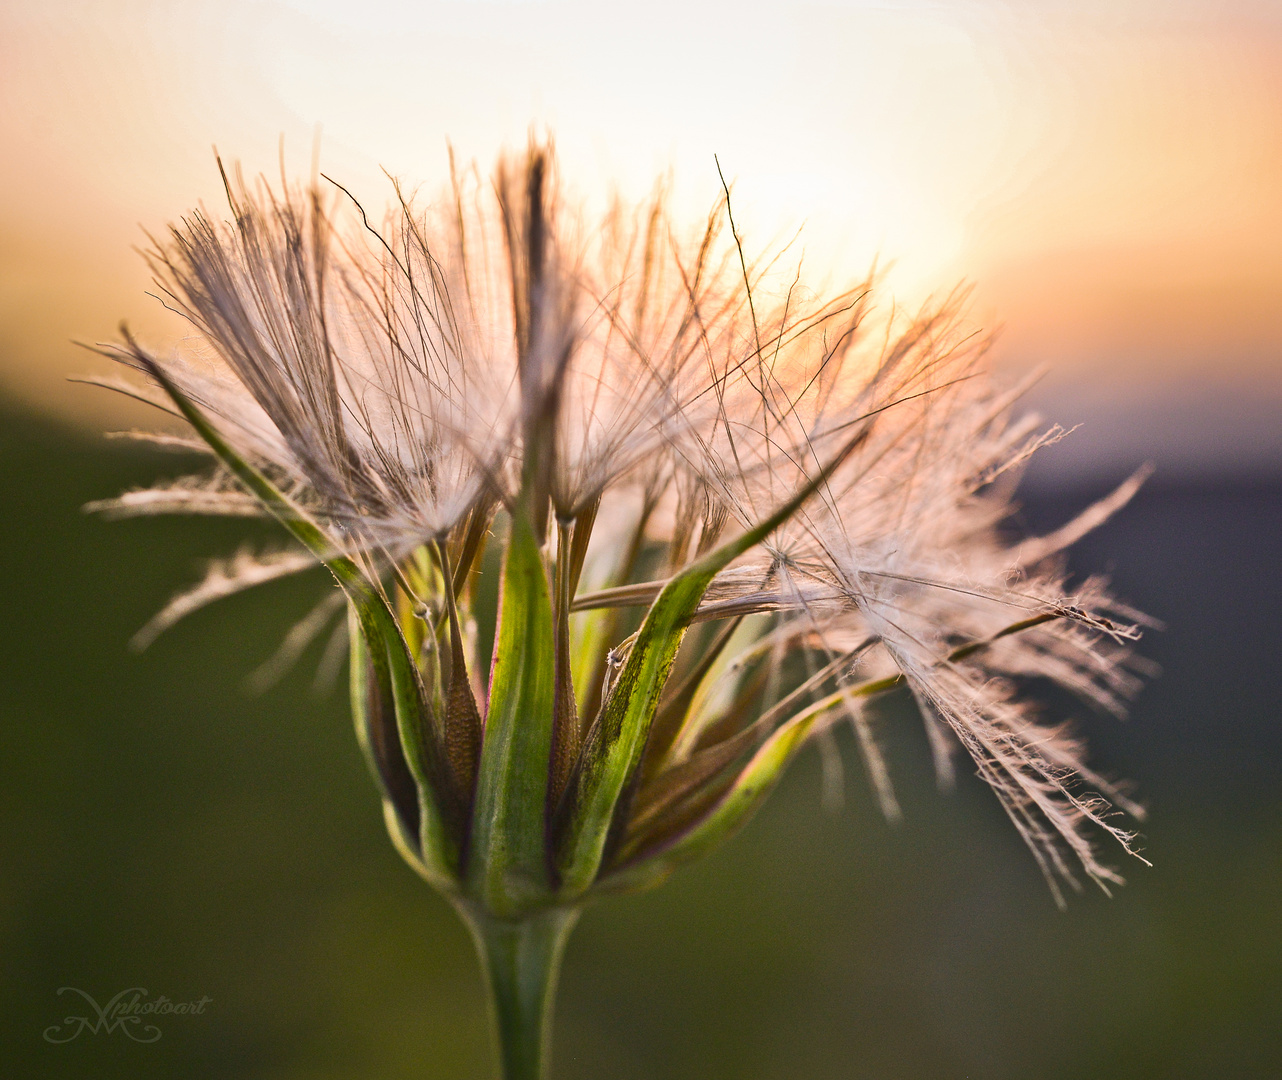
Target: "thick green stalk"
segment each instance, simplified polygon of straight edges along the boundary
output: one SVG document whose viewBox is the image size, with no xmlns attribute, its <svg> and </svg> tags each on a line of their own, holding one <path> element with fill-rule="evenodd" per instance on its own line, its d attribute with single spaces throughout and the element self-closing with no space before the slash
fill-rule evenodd
<svg viewBox="0 0 1282 1080">
<path fill-rule="evenodd" d="M 575 908 L 551 908 L 512 921 L 497 918 L 473 906 L 459 904 L 459 910 L 473 935 L 487 986 L 491 1018 L 503 1080 L 547 1080 L 553 1007 L 558 975 L 565 944 L 580 912 Z"/>
</svg>

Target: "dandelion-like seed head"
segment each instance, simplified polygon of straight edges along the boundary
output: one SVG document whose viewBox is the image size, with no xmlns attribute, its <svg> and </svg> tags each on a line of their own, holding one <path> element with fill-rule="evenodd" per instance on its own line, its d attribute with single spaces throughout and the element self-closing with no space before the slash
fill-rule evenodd
<svg viewBox="0 0 1282 1080">
<path fill-rule="evenodd" d="M 1111 810 L 1141 810 L 1088 765 L 1068 729 L 1042 722 L 1022 692 L 1030 679 L 1046 679 L 1115 714 L 1138 686 L 1130 647 L 1141 619 L 1111 598 L 1102 580 L 1067 586 L 1062 549 L 1127 502 L 1143 475 L 1050 536 L 1016 539 L 1007 532 L 1013 490 L 1025 460 L 1064 433 L 1013 414 L 1017 393 L 994 387 L 986 372 L 987 339 L 966 329 L 963 294 L 948 295 L 910 318 L 878 308 L 872 278 L 827 299 L 808 292 L 787 251 L 753 259 L 733 220 L 730 189 L 691 236 L 668 217 L 663 190 L 589 224 L 564 193 L 549 145 L 503 158 L 490 181 L 458 168 L 442 197 L 424 206 L 396 186 L 393 210 L 378 223 L 338 185 L 278 189 L 225 174 L 230 219 L 197 211 L 154 241 L 149 257 L 166 302 L 190 320 L 195 338 L 176 357 L 160 358 L 129 337 L 107 351 L 148 378 L 128 390 L 184 417 L 216 460 L 213 474 L 97 505 L 111 512 L 265 513 L 281 521 L 295 548 L 222 562 L 143 631 L 145 639 L 204 602 L 321 561 L 333 572 L 349 611 L 353 708 L 394 841 L 409 861 L 477 924 L 530 925 L 593 894 L 649 886 L 738 829 L 802 745 L 849 721 L 886 814 L 900 812 L 867 702 L 878 693 L 910 692 L 920 710 L 943 785 L 965 758 L 995 792 L 1051 882 L 1120 881 L 1095 848 L 1100 835 L 1133 845 Z M 326 600 L 286 642 L 290 656 L 341 607 Z"/>
</svg>

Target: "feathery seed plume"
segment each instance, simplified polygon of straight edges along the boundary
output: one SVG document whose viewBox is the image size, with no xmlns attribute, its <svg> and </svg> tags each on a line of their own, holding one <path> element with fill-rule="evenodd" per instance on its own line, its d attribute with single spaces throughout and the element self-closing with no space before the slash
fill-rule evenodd
<svg viewBox="0 0 1282 1080">
<path fill-rule="evenodd" d="M 501 160 L 492 184 L 458 170 L 443 197 L 424 208 L 402 193 L 380 225 L 339 186 L 276 190 L 224 173 L 231 220 L 196 211 L 155 242 L 149 257 L 165 298 L 197 331 L 186 352 L 162 359 L 128 336 L 107 351 L 148 379 L 125 389 L 185 418 L 216 461 L 211 475 L 93 505 L 109 513 L 267 514 L 280 521 L 296 548 L 224 561 L 139 633 L 144 642 L 204 601 L 322 562 L 342 588 L 349 613 L 353 713 L 395 844 L 412 866 L 453 900 L 473 930 L 491 978 L 507 1076 L 540 1075 L 547 999 L 564 935 L 586 896 L 651 886 L 740 827 L 803 744 L 850 721 L 885 813 L 900 812 L 867 700 L 902 688 L 916 700 L 945 787 L 963 754 L 1000 799 L 1060 899 L 1059 882 L 1121 880 L 1095 848 L 1102 835 L 1134 850 L 1111 805 L 1138 817 L 1141 809 L 1083 762 L 1083 748 L 1064 727 L 1041 722 L 1023 692 L 1029 678 L 1045 678 L 1116 714 L 1138 685 L 1131 649 L 1141 621 L 1094 579 L 1069 589 L 1061 550 L 1129 500 L 1143 475 L 1050 536 L 1013 541 L 1006 530 L 1014 485 L 1028 456 L 1064 434 L 1013 414 L 1016 394 L 994 387 L 985 370 L 987 339 L 965 329 L 962 294 L 951 294 L 909 319 L 877 309 L 872 278 L 828 299 L 811 294 L 781 254 L 750 258 L 731 212 L 730 187 L 692 238 L 669 219 L 663 191 L 586 226 L 564 191 L 547 144 Z M 282 650 L 293 657 L 335 611 L 324 599 Z"/>
</svg>

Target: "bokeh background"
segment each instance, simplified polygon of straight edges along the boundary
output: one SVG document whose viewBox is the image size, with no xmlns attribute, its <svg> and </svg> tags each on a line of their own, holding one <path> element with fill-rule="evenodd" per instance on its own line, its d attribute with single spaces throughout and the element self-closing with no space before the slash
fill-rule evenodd
<svg viewBox="0 0 1282 1080">
<path fill-rule="evenodd" d="M 570 1078 L 1266 1078 L 1282 1075 L 1282 108 L 1282 14 L 1272 1 L 778 4 L 340 3 L 329 0 L 7 0 L 0 12 L 0 516 L 6 568 L 0 648 L 0 1049 L 9 1076 L 80 1077 L 486 1077 L 491 1069 L 479 977 L 463 929 L 391 852 L 338 689 L 316 688 L 317 649 L 274 689 L 252 695 L 243 686 L 323 585 L 319 576 L 276 585 L 199 613 L 136 656 L 127 640 L 207 559 L 264 535 L 262 526 L 206 521 L 96 521 L 81 505 L 199 464 L 101 439 L 101 431 L 150 422 L 125 400 L 65 380 L 101 367 L 70 342 L 108 339 L 122 316 L 158 345 L 183 334 L 145 294 L 150 282 L 132 247 L 198 202 L 220 202 L 211 144 L 251 172 L 308 176 L 314 159 L 374 207 L 387 201 L 386 171 L 432 192 L 447 175 L 446 141 L 484 167 L 535 126 L 556 133 L 563 171 L 587 200 L 643 192 L 670 169 L 677 209 L 697 219 L 719 190 L 713 153 L 731 177 L 750 243 L 762 246 L 802 225 L 810 275 L 839 282 L 889 259 L 885 299 L 909 306 L 967 279 L 976 325 L 1001 330 L 995 359 L 1013 377 L 1046 364 L 1029 403 L 1078 432 L 1036 459 L 1021 495 L 1021 525 L 1051 529 L 1149 459 L 1158 472 L 1131 506 L 1074 552 L 1077 572 L 1111 572 L 1119 592 L 1169 625 L 1143 647 L 1163 668 L 1124 726 L 1073 708 L 1104 771 L 1132 778 L 1151 811 L 1141 863 L 1113 899 L 1086 893 L 1059 913 L 994 800 L 976 781 L 940 797 L 911 711 L 890 700 L 883 725 L 907 815 L 897 827 L 879 820 L 852 748 L 841 809 L 822 810 L 818 756 L 806 756 L 743 835 L 657 892 L 589 910 L 569 947 L 557 1024 L 557 1076 Z M 104 999 L 131 985 L 178 1000 L 213 999 L 201 1016 L 170 1018 L 152 1046 L 100 1034 L 55 1047 L 41 1033 L 68 1013 L 65 985 Z"/>
</svg>

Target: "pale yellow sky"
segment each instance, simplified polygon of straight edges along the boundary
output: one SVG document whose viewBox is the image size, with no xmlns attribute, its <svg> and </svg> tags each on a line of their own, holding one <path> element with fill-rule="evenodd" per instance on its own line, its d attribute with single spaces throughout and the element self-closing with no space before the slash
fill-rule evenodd
<svg viewBox="0 0 1282 1080">
<path fill-rule="evenodd" d="M 323 169 L 378 206 L 389 192 L 379 166 L 432 191 L 445 177 L 445 140 L 486 167 L 502 145 L 522 144 L 532 123 L 555 133 L 565 174 L 585 196 L 602 198 L 612 182 L 641 195 L 658 172 L 673 169 L 678 209 L 697 219 L 717 192 L 714 152 L 736 182 L 736 208 L 760 244 L 803 222 L 807 262 L 816 276 L 857 277 L 876 255 L 895 261 L 887 289 L 907 304 L 965 278 L 976 284 L 976 321 L 1003 326 L 1003 363 L 1052 363 L 1048 385 L 1084 400 L 1178 392 L 1179 385 L 1249 387 L 1282 405 L 1282 13 L 1275 3 L 908 2 L 800 4 L 706 3 L 421 3 L 336 0 L 7 0 L 0 17 L 0 392 L 93 424 L 135 422 L 109 394 L 65 384 L 64 375 L 96 366 L 68 340 L 109 338 L 121 316 L 157 339 L 181 333 L 144 295 L 149 279 L 132 247 L 201 199 L 219 205 L 210 144 L 251 170 L 276 174 L 279 137 L 292 173 L 306 174 L 318 125 Z"/>
</svg>

